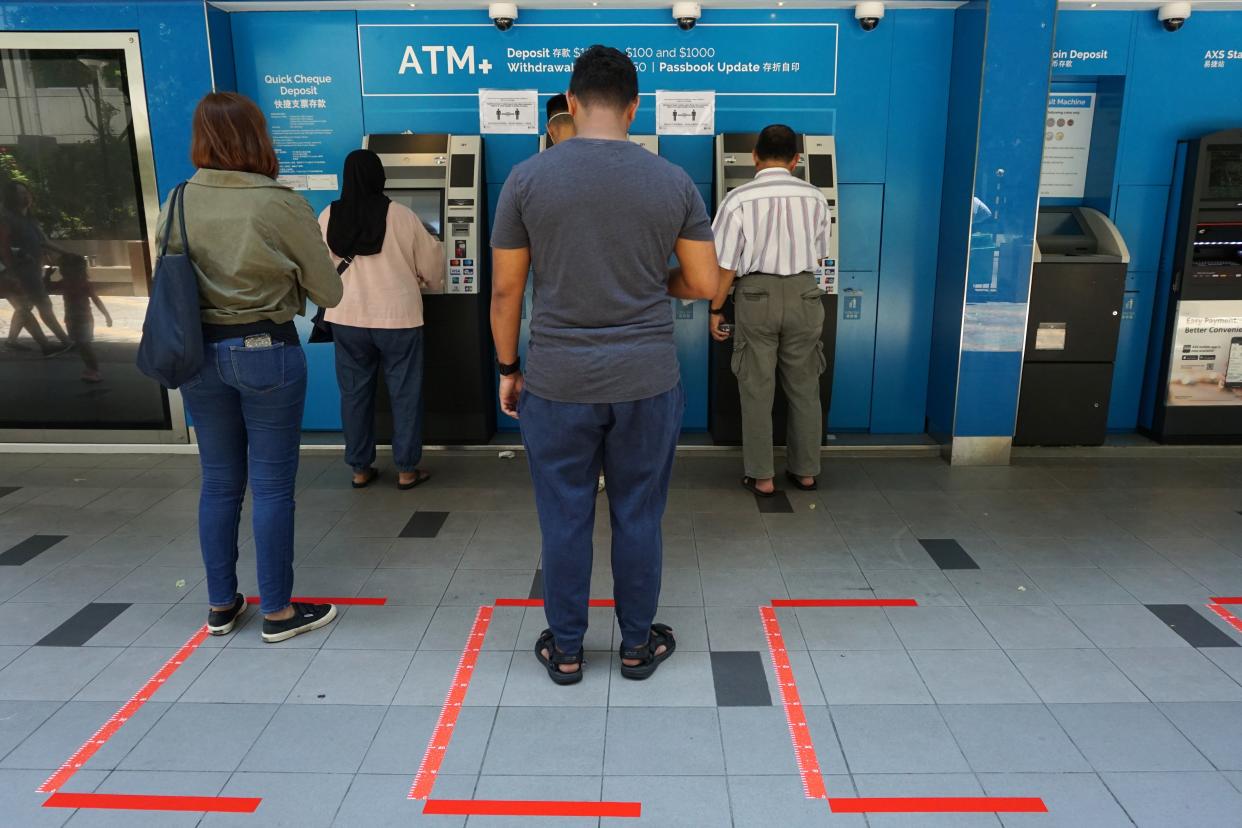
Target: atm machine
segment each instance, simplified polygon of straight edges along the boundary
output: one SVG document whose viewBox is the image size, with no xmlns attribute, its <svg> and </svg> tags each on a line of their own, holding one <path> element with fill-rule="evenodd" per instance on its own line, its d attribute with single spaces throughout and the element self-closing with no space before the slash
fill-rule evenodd
<svg viewBox="0 0 1242 828">
<path fill-rule="evenodd" d="M 378 154 L 386 170 L 386 196 L 414 210 L 429 230 L 445 244 L 446 280 L 442 294 L 424 293 L 424 441 L 432 445 L 474 444 L 490 442 L 496 427 L 493 356 L 489 322 L 490 284 L 486 241 L 487 227 L 481 137 L 476 135 L 420 134 L 372 134 L 364 137 L 364 147 Z M 384 389 L 377 400 L 377 438 L 385 440 L 391 437 L 391 404 Z"/>
<path fill-rule="evenodd" d="M 813 184 L 825 194 L 829 205 L 832 226 L 829 260 L 817 275 L 824 292 L 825 319 L 822 340 L 827 367 L 820 379 L 820 394 L 825 433 L 831 399 L 838 313 L 838 266 L 839 256 L 837 170 L 834 136 L 798 135 L 799 161 L 792 174 Z M 736 446 L 742 442 L 740 399 L 736 378 L 731 369 L 733 339 L 722 342 L 711 341 L 709 352 L 709 402 L 708 427 L 714 443 Z M 717 209 L 727 193 L 753 179 L 755 174 L 752 153 L 758 137 L 757 133 L 724 133 L 716 136 L 714 194 Z M 779 446 L 786 443 L 787 401 L 778 381 L 773 408 L 773 442 Z M 725 306 L 726 319 L 734 319 L 733 300 L 731 296 Z"/>
<path fill-rule="evenodd" d="M 1156 381 L 1151 435 L 1167 443 L 1242 442 L 1242 128 L 1214 133 L 1180 145 L 1178 159 L 1181 168 L 1179 210 L 1173 249 L 1164 326 L 1160 368 Z"/>
</svg>

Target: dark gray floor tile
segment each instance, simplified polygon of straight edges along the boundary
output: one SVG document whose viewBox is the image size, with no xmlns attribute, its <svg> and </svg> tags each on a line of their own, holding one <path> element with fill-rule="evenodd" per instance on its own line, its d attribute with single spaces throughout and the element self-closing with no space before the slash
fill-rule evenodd
<svg viewBox="0 0 1242 828">
<path fill-rule="evenodd" d="M 1187 771 L 1210 770 L 1211 766 L 1203 756 L 1168 720 L 1153 704 L 1055 704 L 1048 707 L 1096 771 Z"/>
<path fill-rule="evenodd" d="M 1147 700 L 1143 693 L 1127 678 L 1102 651 L 1094 649 L 1043 650 L 1011 650 L 1006 652 L 1044 703 L 1079 703 L 1142 702 Z"/>
<path fill-rule="evenodd" d="M 936 707 L 932 705 L 849 705 L 831 707 L 831 714 L 851 773 L 909 773 L 968 772 L 969 768 Z"/>
<path fill-rule="evenodd" d="M 0 566 L 21 566 L 31 561 L 65 539 L 65 535 L 33 535 L 1 552 L 0 553 Z"/>
<path fill-rule="evenodd" d="M 941 570 L 978 570 L 979 566 L 958 541 L 951 538 L 930 538 L 925 535 L 918 535 L 920 543 Z"/>
<path fill-rule="evenodd" d="M 1048 813 L 1017 814 L 1000 814 L 1001 823 L 1008 828 L 1076 828 L 1089 825 L 1093 828 L 1129 828 L 1132 824 L 1109 790 L 1095 773 L 1043 773 L 1039 774 L 977 774 L 988 796 L 1040 797 L 1048 808 Z"/>
<path fill-rule="evenodd" d="M 1204 701 L 1242 701 L 1242 686 L 1228 676 L 1199 651 L 1191 648 L 1179 647 L 1175 648 L 1130 648 L 1105 651 L 1108 656 L 1151 701 L 1161 702 Z"/>
<path fill-rule="evenodd" d="M 1229 647 L 1236 648 L 1242 646 L 1235 639 L 1212 623 L 1192 606 L 1185 604 L 1148 604 L 1147 608 L 1177 634 L 1193 647 Z"/>
<path fill-rule="evenodd" d="M 1091 767 L 1066 735 L 1057 721 L 1043 705 L 1025 704 L 984 704 L 980 705 L 945 705 L 939 709 L 974 772 L 1091 772 Z"/>
<path fill-rule="evenodd" d="M 1172 826 L 1228 825 L 1235 822 L 1242 811 L 1242 795 L 1219 773 L 1105 773 L 1100 775 L 1139 828 L 1168 828 Z"/>
<path fill-rule="evenodd" d="M 719 775 L 725 772 L 717 708 L 674 708 L 649 706 L 629 708 L 613 708 L 607 711 L 607 738 L 603 761 L 604 774 L 612 776 L 647 775 L 652 767 L 676 768 L 680 773 L 691 775 Z M 593 737 L 595 724 L 592 718 L 589 734 Z M 593 765 L 586 763 L 583 772 L 588 772 Z"/>
<path fill-rule="evenodd" d="M 483 765 L 483 773 L 491 775 L 556 774 L 600 775 L 603 769 L 605 750 L 605 723 L 608 712 L 604 708 L 503 707 L 498 710 Z M 568 740 L 539 738 L 534 734 L 573 733 L 575 738 Z M 652 713 L 651 709 L 640 712 Z"/>
<path fill-rule="evenodd" d="M 714 651 L 710 654 L 712 671 L 716 694 L 717 707 L 766 707 L 772 705 L 772 697 L 769 690 L 764 668 L 763 653 L 753 651 Z"/>
<path fill-rule="evenodd" d="M 88 604 L 37 642 L 35 646 L 60 647 L 80 647 L 90 640 L 130 607 L 129 603 L 104 603 L 96 602 Z"/>
</svg>

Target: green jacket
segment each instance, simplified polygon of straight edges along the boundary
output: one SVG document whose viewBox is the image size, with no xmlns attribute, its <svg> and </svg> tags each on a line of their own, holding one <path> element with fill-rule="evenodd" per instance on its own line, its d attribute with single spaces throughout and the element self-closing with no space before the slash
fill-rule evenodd
<svg viewBox="0 0 1242 828">
<path fill-rule="evenodd" d="M 307 296 L 321 307 L 335 307 L 342 298 L 342 282 L 331 260 L 316 218 L 304 198 L 264 175 L 199 168 L 185 189 L 186 232 L 192 260 L 198 275 L 202 321 L 211 324 L 243 324 L 266 320 L 283 323 L 304 312 Z M 179 227 L 174 223 L 168 245 L 169 252 L 183 252 Z M 162 239 L 168 216 L 168 201 L 164 202 L 157 228 L 157 239 Z"/>
</svg>

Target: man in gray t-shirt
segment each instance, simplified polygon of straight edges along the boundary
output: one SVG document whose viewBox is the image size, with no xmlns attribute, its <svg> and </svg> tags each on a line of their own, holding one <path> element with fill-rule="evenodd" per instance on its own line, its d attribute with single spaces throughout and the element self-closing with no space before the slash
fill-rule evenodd
<svg viewBox="0 0 1242 828">
<path fill-rule="evenodd" d="M 543 539 L 544 603 L 549 626 L 534 649 L 557 684 L 580 681 L 589 594 L 597 481 L 601 469 L 607 472 L 613 541 L 614 596 L 621 635 L 622 676 L 645 679 L 676 647 L 671 628 L 654 623 L 661 573 L 661 525 L 684 404 L 674 341 L 671 297 L 694 300 L 713 296 L 719 274 L 710 226 L 701 197 L 684 170 L 627 141 L 627 133 L 638 105 L 637 73 L 630 59 L 615 49 L 594 45 L 577 59 L 567 97 L 578 135 L 514 167 L 502 191 L 492 233 L 493 261 L 492 324 L 499 366 L 501 410 L 518 418 L 530 463 Z M 533 264 L 534 298 L 527 374 L 522 375 L 517 357 L 522 297 Z M 669 272 L 666 263 L 675 252 L 681 266 Z"/>
</svg>

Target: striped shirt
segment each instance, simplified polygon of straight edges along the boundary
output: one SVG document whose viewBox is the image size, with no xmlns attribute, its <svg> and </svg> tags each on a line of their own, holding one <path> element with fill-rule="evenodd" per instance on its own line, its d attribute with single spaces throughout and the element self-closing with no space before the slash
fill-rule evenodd
<svg viewBox="0 0 1242 828">
<path fill-rule="evenodd" d="M 778 167 L 760 170 L 753 180 L 733 190 L 721 202 L 713 226 L 718 261 L 722 268 L 736 271 L 739 277 L 758 272 L 782 276 L 815 271 L 820 260 L 828 257 L 831 228 L 828 200 L 817 187 Z"/>
</svg>

